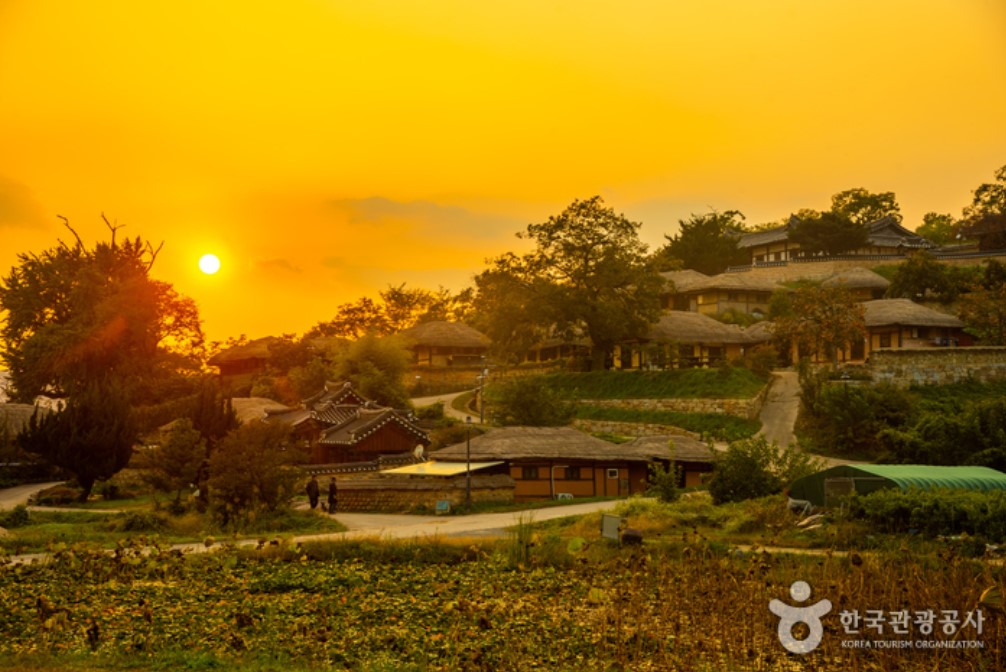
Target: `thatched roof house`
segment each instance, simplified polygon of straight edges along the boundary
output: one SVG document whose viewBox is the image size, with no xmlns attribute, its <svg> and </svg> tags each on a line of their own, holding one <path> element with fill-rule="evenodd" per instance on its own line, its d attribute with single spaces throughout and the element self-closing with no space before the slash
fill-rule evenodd
<svg viewBox="0 0 1006 672">
<path fill-rule="evenodd" d="M 665 305 L 676 310 L 684 310 L 711 315 L 715 315 L 731 310 L 748 314 L 764 314 L 767 310 L 772 293 L 784 288 L 772 280 L 743 273 L 725 273 L 712 276 L 704 276 L 694 271 L 680 271 L 675 273 L 690 273 L 675 282 L 675 293 L 665 301 Z"/>
<path fill-rule="evenodd" d="M 906 299 L 883 299 L 863 302 L 865 321 L 868 333 L 867 343 L 869 351 L 888 348 L 909 348 L 964 345 L 971 345 L 971 337 L 964 332 L 964 323 L 955 316 L 940 312 Z"/>
<path fill-rule="evenodd" d="M 625 342 L 617 348 L 615 359 L 618 368 L 662 368 L 702 366 L 741 356 L 745 346 L 754 342 L 739 325 L 727 324 L 701 313 L 674 310 L 666 312 L 643 336 L 632 342 Z"/>
<path fill-rule="evenodd" d="M 638 451 L 658 457 L 673 455 L 673 462 L 680 470 L 679 486 L 686 487 L 701 485 L 704 474 L 711 473 L 715 457 L 713 450 L 705 443 L 687 436 L 669 435 L 653 435 L 635 438 L 621 445 L 624 450 Z"/>
<path fill-rule="evenodd" d="M 669 461 L 670 455 L 666 445 L 657 452 L 649 446 L 625 447 L 602 440 L 569 427 L 507 427 L 493 430 L 470 440 L 470 460 L 480 462 L 499 461 L 505 463 L 495 469 L 502 473 L 508 473 L 515 481 L 514 497 L 518 500 L 547 499 L 565 492 L 575 497 L 607 495 L 622 496 L 645 491 L 648 464 L 661 461 Z M 430 453 L 430 459 L 445 462 L 466 462 L 469 458 L 469 442 L 464 442 Z"/>
<path fill-rule="evenodd" d="M 457 322 L 431 321 L 418 324 L 401 332 L 408 341 L 413 352 L 415 364 L 435 366 L 468 365 L 480 365 L 490 345 L 490 339 L 482 333 L 467 325 Z"/>
<path fill-rule="evenodd" d="M 0 405 L 0 442 L 6 437 L 12 439 L 25 428 L 36 409 L 34 405 L 29 404 L 11 403 L 4 403 Z"/>
<path fill-rule="evenodd" d="M 830 276 L 821 283 L 824 287 L 840 286 L 849 290 L 861 301 L 881 299 L 890 285 L 890 281 L 873 271 L 863 267 L 853 267 Z"/>
</svg>

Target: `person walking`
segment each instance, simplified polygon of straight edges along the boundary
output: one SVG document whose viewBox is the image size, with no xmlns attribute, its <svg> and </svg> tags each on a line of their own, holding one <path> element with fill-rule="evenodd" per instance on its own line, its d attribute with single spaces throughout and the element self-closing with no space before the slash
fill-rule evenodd
<svg viewBox="0 0 1006 672">
<path fill-rule="evenodd" d="M 332 476 L 328 488 L 328 513 L 334 513 L 337 509 L 337 486 L 336 477 Z"/>
<path fill-rule="evenodd" d="M 319 484 L 315 475 L 312 475 L 311 478 L 306 487 L 306 491 L 309 499 L 310 507 L 312 510 L 316 508 L 318 504 L 320 492 Z"/>
</svg>

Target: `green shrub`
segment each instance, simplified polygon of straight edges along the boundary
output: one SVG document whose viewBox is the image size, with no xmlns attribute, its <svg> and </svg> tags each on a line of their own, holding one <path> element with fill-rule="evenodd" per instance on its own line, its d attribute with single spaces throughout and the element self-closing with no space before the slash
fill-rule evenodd
<svg viewBox="0 0 1006 672">
<path fill-rule="evenodd" d="M 673 464 L 669 467 L 659 464 L 650 464 L 648 468 L 649 473 L 647 494 L 654 497 L 663 502 L 670 503 L 676 501 L 680 495 L 678 484 L 681 478 L 681 468 Z"/>
<path fill-rule="evenodd" d="M 852 496 L 849 501 L 849 518 L 864 521 L 879 531 L 894 533 L 917 532 L 927 536 L 952 535 L 965 534 L 989 539 L 997 542 L 1006 541 L 1006 491 L 927 490 L 915 489 L 903 490 L 893 488 L 881 490 L 864 496 Z"/>
<path fill-rule="evenodd" d="M 0 527 L 9 528 L 16 528 L 25 526 L 30 523 L 30 516 L 27 507 L 23 505 L 18 505 L 10 511 L 0 515 Z"/>
<path fill-rule="evenodd" d="M 731 443 L 726 451 L 717 455 L 713 475 L 709 483 L 709 492 L 716 504 L 763 497 L 781 492 L 784 487 L 794 480 L 819 470 L 821 465 L 820 461 L 795 446 L 780 447 L 775 444 L 769 444 L 763 436 Z"/>
<path fill-rule="evenodd" d="M 112 521 L 111 526 L 113 530 L 128 532 L 162 532 L 168 528 L 168 522 L 166 518 L 152 512 L 131 512 L 126 514 L 120 519 Z"/>
</svg>

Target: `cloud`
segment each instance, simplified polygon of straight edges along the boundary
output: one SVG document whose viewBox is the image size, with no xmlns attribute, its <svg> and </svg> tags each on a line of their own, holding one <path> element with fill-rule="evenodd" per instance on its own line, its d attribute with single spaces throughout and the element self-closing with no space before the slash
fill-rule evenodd
<svg viewBox="0 0 1006 672">
<path fill-rule="evenodd" d="M 28 187 L 22 184 L 4 177 L 0 175 L 0 228 L 24 227 L 29 228 L 38 227 L 47 223 L 41 206 L 35 199 Z"/>
<path fill-rule="evenodd" d="M 395 231 L 402 233 L 419 233 L 432 238 L 445 236 L 457 240 L 473 241 L 498 239 L 502 236 L 512 237 L 513 233 L 523 227 L 524 223 L 500 214 L 474 212 L 464 207 L 419 200 L 403 202 L 381 197 L 372 197 L 364 199 L 336 199 L 326 202 L 326 209 L 353 227 L 364 227 Z"/>
<path fill-rule="evenodd" d="M 301 273 L 302 269 L 292 262 L 286 259 L 270 259 L 266 260 L 257 260 L 253 262 L 255 269 L 269 273 L 276 272 Z"/>
</svg>

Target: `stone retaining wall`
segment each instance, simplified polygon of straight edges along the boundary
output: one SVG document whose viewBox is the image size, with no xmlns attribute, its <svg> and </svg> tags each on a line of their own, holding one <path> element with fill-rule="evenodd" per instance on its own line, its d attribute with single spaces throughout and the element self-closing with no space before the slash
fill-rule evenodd
<svg viewBox="0 0 1006 672">
<path fill-rule="evenodd" d="M 885 382 L 900 387 L 931 384 L 942 385 L 973 379 L 984 382 L 1006 379 L 1006 347 L 979 346 L 954 348 L 928 348 L 874 351 L 870 355 L 867 367 L 875 383 Z"/>
<path fill-rule="evenodd" d="M 685 398 L 665 399 L 628 399 L 606 400 L 580 400 L 580 404 L 609 408 L 616 408 L 645 411 L 667 411 L 689 413 L 726 414 L 752 420 L 758 418 L 768 390 L 768 385 L 765 385 L 754 398 L 744 399 L 689 399 Z"/>
<path fill-rule="evenodd" d="M 459 478 L 434 478 L 379 476 L 371 478 L 340 478 L 338 482 L 338 510 L 364 512 L 410 512 L 419 511 L 434 512 L 438 501 L 445 500 L 450 502 L 452 508 L 464 506 L 466 497 L 466 480 L 463 476 Z M 472 475 L 472 502 L 514 502 L 514 481 L 509 475 Z"/>
</svg>

